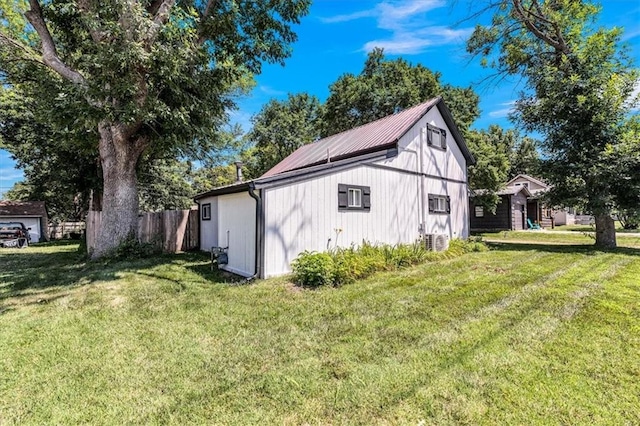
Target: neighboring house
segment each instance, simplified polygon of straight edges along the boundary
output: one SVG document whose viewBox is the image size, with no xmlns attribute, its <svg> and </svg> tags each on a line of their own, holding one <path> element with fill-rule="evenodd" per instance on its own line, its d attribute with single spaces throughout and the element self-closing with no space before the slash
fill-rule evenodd
<svg viewBox="0 0 640 426">
<path fill-rule="evenodd" d="M 482 206 L 475 204 L 473 197 L 470 197 L 470 226 L 472 231 L 505 230 L 523 230 L 528 229 L 527 221 L 528 217 L 528 200 L 532 195 L 526 185 L 518 185 L 505 188 L 497 193 L 501 197 L 495 213 L 491 213 Z"/>
<path fill-rule="evenodd" d="M 436 98 L 398 113 L 301 147 L 259 178 L 215 189 L 196 196 L 200 211 L 200 246 L 203 251 L 216 247 L 224 248 L 228 262 L 223 268 L 238 275 L 266 277 L 284 274 L 290 271 L 292 261 L 303 251 L 324 251 L 337 247 L 347 247 L 367 241 L 373 243 L 411 243 L 421 239 L 444 241 L 453 238 L 468 238 L 469 232 L 467 166 L 475 162 L 442 99 Z"/>
<path fill-rule="evenodd" d="M 48 238 L 48 215 L 45 207 L 45 203 L 41 201 L 0 201 L 0 222 L 7 222 L 12 221 L 17 222 L 21 222 L 28 228 L 32 243 L 46 241 Z"/>
<path fill-rule="evenodd" d="M 551 228 L 556 225 L 564 225 L 569 215 L 568 210 L 553 211 L 544 204 L 541 199 L 543 195 L 550 187 L 545 182 L 525 174 L 519 174 L 506 184 L 507 187 L 526 187 L 531 194 L 527 201 L 527 215 L 530 220 L 544 228 Z M 566 218 L 559 223 L 557 219 L 561 219 L 561 215 Z"/>
</svg>

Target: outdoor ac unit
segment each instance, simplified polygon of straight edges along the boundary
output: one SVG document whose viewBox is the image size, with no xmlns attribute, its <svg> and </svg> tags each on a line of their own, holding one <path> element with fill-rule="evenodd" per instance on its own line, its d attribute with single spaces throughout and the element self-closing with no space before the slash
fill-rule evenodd
<svg viewBox="0 0 640 426">
<path fill-rule="evenodd" d="M 444 234 L 425 234 L 425 246 L 427 250 L 434 251 L 444 251 L 448 249 L 449 244 L 449 240 L 448 235 Z"/>
</svg>

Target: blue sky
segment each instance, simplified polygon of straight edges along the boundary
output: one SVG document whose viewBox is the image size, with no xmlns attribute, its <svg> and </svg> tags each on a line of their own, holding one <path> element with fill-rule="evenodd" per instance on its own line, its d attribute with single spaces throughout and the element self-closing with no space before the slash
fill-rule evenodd
<svg viewBox="0 0 640 426">
<path fill-rule="evenodd" d="M 464 43 L 477 21 L 463 21 L 470 13 L 467 1 L 423 0 L 315 0 L 308 15 L 302 19 L 301 25 L 297 26 L 298 42 L 293 45 L 293 53 L 284 66 L 265 64 L 262 74 L 256 77 L 256 86 L 249 96 L 239 100 L 240 110 L 231 113 L 232 121 L 240 123 L 247 131 L 252 116 L 271 98 L 284 99 L 288 93 L 309 92 L 324 101 L 328 95 L 328 86 L 341 75 L 348 72 L 356 74 L 361 71 L 367 52 L 377 46 L 383 47 L 389 58 L 402 57 L 414 64 L 419 63 L 442 74 L 441 82 L 461 86 L 472 86 L 480 96 L 482 115 L 474 126 L 478 128 L 485 128 L 494 123 L 511 128 L 506 118 L 511 104 L 517 97 L 517 80 L 504 80 L 497 84 L 478 84 L 492 71 L 482 69 L 478 62 L 465 54 Z M 625 29 L 623 40 L 630 45 L 630 56 L 640 66 L 640 0 L 606 0 L 599 22 L 606 27 L 619 26 Z M 6 152 L 0 150 L 0 193 L 10 188 L 22 175 Z"/>
</svg>

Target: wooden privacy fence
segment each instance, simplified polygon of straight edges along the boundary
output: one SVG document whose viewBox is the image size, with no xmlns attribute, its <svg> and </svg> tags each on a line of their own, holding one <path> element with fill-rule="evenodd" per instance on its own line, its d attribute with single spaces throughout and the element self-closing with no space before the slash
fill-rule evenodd
<svg viewBox="0 0 640 426">
<path fill-rule="evenodd" d="M 199 219 L 197 210 L 170 210 L 159 212 L 148 212 L 140 214 L 138 218 L 138 240 L 142 243 L 149 243 L 161 245 L 163 252 L 172 253 L 194 249 L 198 249 Z M 87 248 L 90 252 L 95 248 L 99 232 L 101 220 L 101 211 L 91 211 L 87 213 L 86 226 L 86 236 Z"/>
</svg>

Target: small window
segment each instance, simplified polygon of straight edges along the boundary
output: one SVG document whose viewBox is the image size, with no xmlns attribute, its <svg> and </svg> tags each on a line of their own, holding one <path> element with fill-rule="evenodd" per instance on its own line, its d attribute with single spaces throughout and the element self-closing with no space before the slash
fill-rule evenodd
<svg viewBox="0 0 640 426">
<path fill-rule="evenodd" d="M 211 220 L 211 204 L 209 203 L 205 204 L 202 204 L 201 207 L 201 217 L 203 221 L 206 220 Z"/>
<path fill-rule="evenodd" d="M 483 206 L 475 206 L 475 217 L 484 217 L 484 210 Z"/>
<path fill-rule="evenodd" d="M 428 199 L 429 213 L 444 214 L 450 214 L 450 197 L 445 195 L 428 194 Z"/>
<path fill-rule="evenodd" d="M 361 201 L 361 193 L 362 193 L 361 189 L 355 188 L 349 188 L 348 191 L 348 207 L 351 208 L 359 208 L 362 206 Z"/>
<path fill-rule="evenodd" d="M 528 182 L 524 182 L 522 185 L 526 188 L 529 188 L 529 184 Z"/>
<path fill-rule="evenodd" d="M 446 150 L 447 145 L 446 140 L 446 131 L 437 127 L 427 124 L 427 143 L 429 146 L 433 146 L 441 149 Z"/>
<path fill-rule="evenodd" d="M 371 204 L 371 194 L 370 187 L 366 186 L 362 186 L 345 184 L 338 184 L 338 206 L 339 210 L 352 210 L 369 211 Z"/>
</svg>

